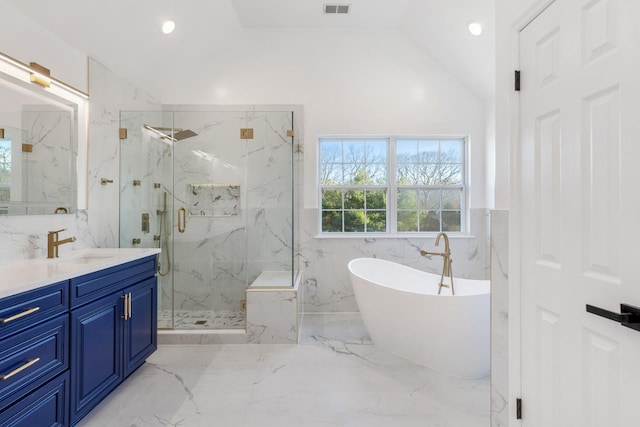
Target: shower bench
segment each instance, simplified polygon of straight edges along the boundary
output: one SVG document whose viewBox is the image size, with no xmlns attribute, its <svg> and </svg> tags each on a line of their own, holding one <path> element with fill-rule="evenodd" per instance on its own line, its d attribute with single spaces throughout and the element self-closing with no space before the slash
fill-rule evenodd
<svg viewBox="0 0 640 427">
<path fill-rule="evenodd" d="M 293 344 L 298 343 L 300 318 L 300 304 L 302 300 L 302 275 L 300 271 L 295 272 L 287 271 L 263 271 L 246 290 L 247 311 L 246 318 L 246 338 L 249 343 Z"/>
</svg>

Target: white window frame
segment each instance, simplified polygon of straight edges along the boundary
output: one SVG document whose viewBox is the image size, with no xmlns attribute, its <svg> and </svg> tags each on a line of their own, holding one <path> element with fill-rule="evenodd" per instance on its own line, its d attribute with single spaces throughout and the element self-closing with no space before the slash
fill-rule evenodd
<svg viewBox="0 0 640 427">
<path fill-rule="evenodd" d="M 316 158 L 317 174 L 318 219 L 317 223 L 318 237 L 348 238 L 353 237 L 376 238 L 387 237 L 402 238 L 434 236 L 440 231 L 397 231 L 397 195 L 399 189 L 452 188 L 461 189 L 462 193 L 461 200 L 461 231 L 445 231 L 449 236 L 468 236 L 469 230 L 468 220 L 469 216 L 468 208 L 469 188 L 469 165 L 468 161 L 469 143 L 469 135 L 399 135 L 387 136 L 355 135 L 323 135 L 318 137 Z M 400 140 L 460 140 L 463 145 L 461 152 L 462 176 L 462 184 L 458 186 L 425 186 L 419 185 L 398 187 L 396 180 L 396 142 Z M 348 141 L 371 140 L 387 140 L 387 186 L 355 186 L 346 184 L 339 186 L 323 186 L 321 182 L 322 159 L 320 146 L 322 140 L 333 140 Z M 372 190 L 387 189 L 387 205 L 386 212 L 387 232 L 351 232 L 347 231 L 333 232 L 326 232 L 322 230 L 322 189 L 333 189 L 340 190 Z"/>
</svg>

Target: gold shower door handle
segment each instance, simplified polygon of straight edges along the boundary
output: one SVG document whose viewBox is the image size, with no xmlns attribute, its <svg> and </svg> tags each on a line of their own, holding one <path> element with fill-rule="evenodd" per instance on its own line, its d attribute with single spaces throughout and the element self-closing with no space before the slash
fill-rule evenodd
<svg viewBox="0 0 640 427">
<path fill-rule="evenodd" d="M 178 209 L 178 230 L 180 233 L 184 233 L 186 228 L 186 208 L 182 207 Z"/>
</svg>

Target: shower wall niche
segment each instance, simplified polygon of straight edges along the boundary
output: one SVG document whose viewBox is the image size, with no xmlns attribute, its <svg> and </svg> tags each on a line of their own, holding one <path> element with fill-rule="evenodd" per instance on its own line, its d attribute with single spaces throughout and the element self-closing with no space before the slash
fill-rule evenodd
<svg viewBox="0 0 640 427">
<path fill-rule="evenodd" d="M 297 270 L 294 264 L 294 233 L 296 157 L 293 140 L 293 111 L 225 111 L 177 106 L 168 111 L 150 112 L 122 111 L 120 115 L 121 128 L 126 129 L 126 138 L 121 139 L 120 212 L 120 247 L 162 247 L 159 259 L 159 327 L 164 328 L 245 328 L 244 302 L 247 288 L 262 272 L 278 272 L 291 287 Z"/>
</svg>

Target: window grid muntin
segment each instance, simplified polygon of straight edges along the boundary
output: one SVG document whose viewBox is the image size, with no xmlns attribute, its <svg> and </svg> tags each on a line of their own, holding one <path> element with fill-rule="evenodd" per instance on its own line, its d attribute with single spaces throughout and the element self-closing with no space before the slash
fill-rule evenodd
<svg viewBox="0 0 640 427">
<path fill-rule="evenodd" d="M 467 214 L 466 209 L 467 191 L 467 172 L 466 153 L 468 141 L 467 137 L 433 137 L 400 138 L 396 137 L 384 138 L 320 138 L 319 148 L 324 141 L 385 141 L 387 145 L 387 180 L 388 186 L 365 185 L 361 186 L 345 185 L 320 185 L 320 203 L 322 203 L 322 193 L 326 190 L 340 190 L 344 191 L 353 190 L 369 190 L 386 189 L 386 232 L 366 232 L 367 236 L 373 233 L 384 234 L 413 234 L 417 233 L 424 234 L 433 233 L 437 231 L 397 231 L 397 213 L 407 210 L 398 209 L 397 202 L 398 193 L 403 189 L 440 190 L 440 208 L 438 212 L 439 231 L 462 232 L 466 231 Z M 419 141 L 438 141 L 438 161 L 442 160 L 442 144 L 452 141 L 457 142 L 460 162 L 442 162 L 438 164 L 451 164 L 460 165 L 460 183 L 453 185 L 397 185 L 397 158 L 396 145 L 398 141 L 416 141 L 416 149 L 419 154 Z M 460 204 L 459 209 L 442 209 L 442 192 L 448 190 L 460 190 Z M 459 230 L 443 230 L 443 213 L 457 212 L 459 216 Z M 357 234 L 354 232 L 325 232 L 322 227 L 323 213 L 328 210 L 323 209 L 321 204 L 320 209 L 321 213 L 319 220 L 321 233 L 350 234 Z M 319 155 L 321 169 L 323 164 L 321 149 Z M 344 214 L 342 220 L 344 231 Z M 420 216 L 418 208 L 416 215 Z"/>
<path fill-rule="evenodd" d="M 324 233 L 355 233 L 352 231 L 346 231 L 345 222 L 346 212 L 352 213 L 359 212 L 364 212 L 364 231 L 361 232 L 367 233 L 368 224 L 367 223 L 368 214 L 379 212 L 385 214 L 385 230 L 376 232 L 388 232 L 389 228 L 388 208 L 389 204 L 388 196 L 389 192 L 387 186 L 346 186 L 342 187 L 332 186 L 323 186 L 321 189 L 321 196 L 320 205 L 321 214 L 320 218 L 321 224 L 321 231 Z M 342 212 L 341 222 L 342 222 L 341 231 L 325 231 L 323 221 L 325 212 Z M 324 208 L 323 202 L 324 198 L 322 197 L 325 191 L 340 191 L 341 195 L 341 205 L 340 209 L 334 208 Z M 362 191 L 364 192 L 362 209 L 346 207 L 345 197 L 347 192 Z M 385 209 L 369 207 L 369 192 L 380 191 L 385 193 L 386 204 Z"/>
</svg>

